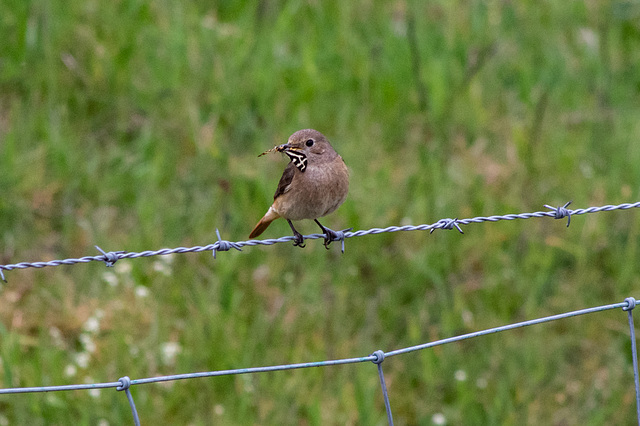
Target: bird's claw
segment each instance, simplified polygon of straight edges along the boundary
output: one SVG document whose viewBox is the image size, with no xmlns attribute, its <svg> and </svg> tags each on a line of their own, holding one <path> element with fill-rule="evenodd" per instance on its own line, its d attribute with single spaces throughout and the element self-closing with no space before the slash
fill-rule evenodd
<svg viewBox="0 0 640 426">
<path fill-rule="evenodd" d="M 304 243 L 304 239 L 303 235 L 298 232 L 294 232 L 294 241 L 293 246 L 303 248 L 307 245 L 305 244 Z"/>
<path fill-rule="evenodd" d="M 338 231 L 335 231 L 329 228 L 322 226 L 324 233 L 324 247 L 328 250 L 331 242 L 336 241 L 341 241 L 343 245 L 342 246 L 342 251 L 344 254 L 344 241 L 345 237 L 344 233 L 353 230 L 352 227 Z"/>
<path fill-rule="evenodd" d="M 325 249 L 329 250 L 329 246 L 331 242 L 336 241 L 340 239 L 335 231 L 334 231 L 329 228 L 324 227 L 324 240 L 323 242 Z"/>
</svg>

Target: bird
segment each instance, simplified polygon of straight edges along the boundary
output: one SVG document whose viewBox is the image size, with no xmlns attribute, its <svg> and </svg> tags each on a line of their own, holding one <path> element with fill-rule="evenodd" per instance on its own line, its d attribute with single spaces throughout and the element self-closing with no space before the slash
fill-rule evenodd
<svg viewBox="0 0 640 426">
<path fill-rule="evenodd" d="M 322 225 L 317 219 L 335 211 L 347 198 L 349 183 L 349 172 L 341 156 L 337 153 L 324 135 L 315 129 L 303 129 L 292 134 L 286 144 L 280 145 L 264 152 L 260 156 L 272 151 L 285 153 L 290 159 L 281 177 L 274 195 L 273 203 L 251 232 L 250 238 L 255 238 L 262 234 L 273 221 L 279 218 L 285 218 L 294 234 L 294 246 L 305 247 L 303 236 L 297 231 L 292 222 L 304 219 L 313 219 L 325 235 L 324 246 L 328 249 L 331 242 L 339 239 L 336 232 Z"/>
</svg>

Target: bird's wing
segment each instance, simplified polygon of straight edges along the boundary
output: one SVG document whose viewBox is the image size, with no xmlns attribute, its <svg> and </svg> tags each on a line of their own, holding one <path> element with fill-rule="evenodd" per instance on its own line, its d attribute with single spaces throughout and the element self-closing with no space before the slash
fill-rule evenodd
<svg viewBox="0 0 640 426">
<path fill-rule="evenodd" d="M 296 168 L 293 163 L 294 162 L 289 162 L 284 171 L 274 195 L 274 199 L 278 198 L 281 195 L 289 191 L 295 172 Z"/>
</svg>

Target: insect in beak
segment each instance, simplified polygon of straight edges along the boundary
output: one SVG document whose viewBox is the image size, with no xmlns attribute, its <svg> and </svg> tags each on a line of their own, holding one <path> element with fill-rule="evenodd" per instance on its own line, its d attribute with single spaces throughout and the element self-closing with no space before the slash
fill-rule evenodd
<svg viewBox="0 0 640 426">
<path fill-rule="evenodd" d="M 270 149 L 260 154 L 258 157 L 260 157 L 268 153 L 275 152 L 284 152 L 291 146 L 288 144 L 283 144 Z"/>
</svg>

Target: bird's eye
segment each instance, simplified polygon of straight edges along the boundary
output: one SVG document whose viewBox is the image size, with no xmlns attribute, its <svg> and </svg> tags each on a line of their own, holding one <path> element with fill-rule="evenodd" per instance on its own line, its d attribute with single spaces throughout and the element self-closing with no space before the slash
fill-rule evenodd
<svg viewBox="0 0 640 426">
<path fill-rule="evenodd" d="M 314 142 L 314 140 L 312 139 L 308 139 L 310 140 L 307 140 L 305 144 L 306 144 L 307 147 L 309 147 L 313 146 Z"/>
</svg>

